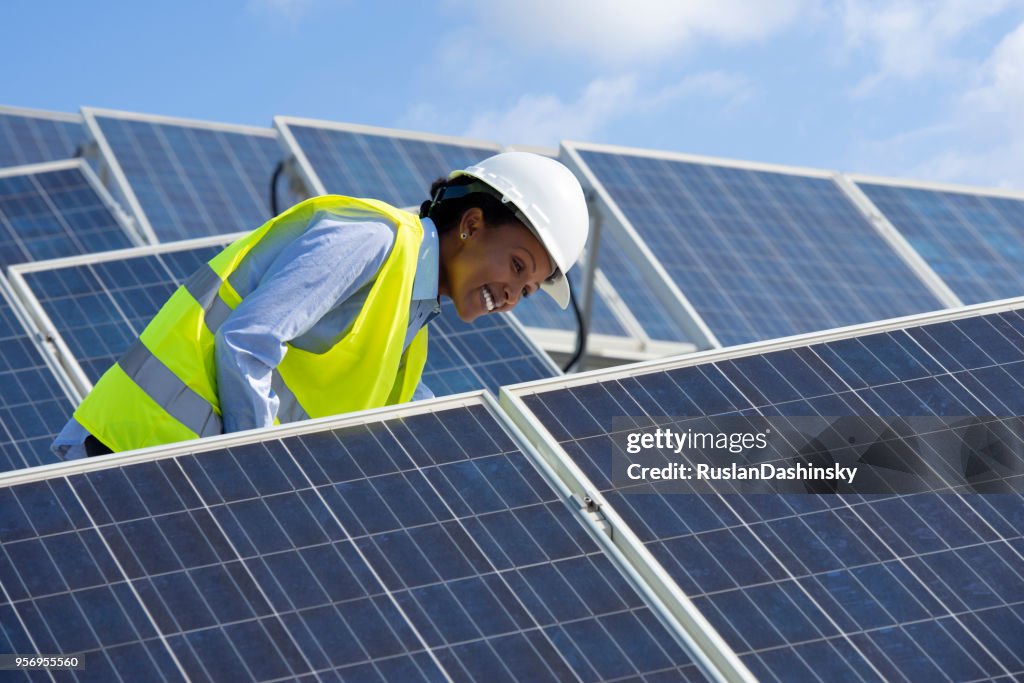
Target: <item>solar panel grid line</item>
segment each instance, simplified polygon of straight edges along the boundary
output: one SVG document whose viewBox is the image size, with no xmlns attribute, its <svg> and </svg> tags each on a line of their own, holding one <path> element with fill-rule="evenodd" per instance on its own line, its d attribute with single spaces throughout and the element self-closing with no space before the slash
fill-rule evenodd
<svg viewBox="0 0 1024 683">
<path fill-rule="evenodd" d="M 225 540 L 237 557 L 245 557 L 245 552 L 232 541 L 231 535 L 215 513 L 211 503 L 197 485 L 193 478 L 182 469 L 186 481 L 191 485 L 193 492 L 202 505 Z M 411 629 L 420 641 L 422 648 L 435 662 L 439 670 L 444 671 L 424 640 L 396 600 L 389 594 L 383 581 L 376 573 L 370 563 L 357 546 L 354 546 L 356 552 L 369 570 L 376 578 L 380 587 L 388 596 L 395 608 L 409 624 Z M 309 490 L 313 491 L 330 515 L 335 524 L 342 529 L 345 535 L 351 538 L 352 534 L 346 529 L 344 524 L 333 512 L 325 499 L 318 492 L 317 488 L 299 464 L 292 459 L 295 466 L 304 477 Z M 242 565 L 256 589 L 261 595 L 266 604 L 271 605 L 275 604 L 271 596 L 261 583 L 260 579 L 244 561 Z M 303 651 L 299 642 L 292 637 L 290 642 L 291 648 L 300 653 L 305 662 L 307 671 L 316 672 L 317 668 Z M 275 614 L 283 633 L 290 634 L 286 624 L 279 614 Z M 242 664 L 246 666 L 246 657 L 236 649 L 235 653 Z M 280 656 L 284 659 L 284 655 L 272 638 L 270 641 L 274 646 Z M 259 490 L 247 476 L 246 479 L 254 490 Z M 293 541 L 291 550 L 296 551 L 298 550 Z M 245 477 L 245 470 L 239 465 L 239 469 Z M 203 664 L 201 658 L 198 663 Z M 167 649 L 171 650 L 169 644 Z M 253 673 L 253 678 L 257 677 Z M 243 530 L 243 534 L 247 533 Z M 319 587 L 323 590 L 323 586 Z M 293 675 L 297 673 L 293 671 Z"/>
<path fill-rule="evenodd" d="M 863 213 L 865 217 L 878 231 L 900 257 L 904 259 L 942 303 L 945 307 L 954 308 L 965 304 L 914 248 L 885 215 L 856 184 L 848 175 L 836 173 L 834 179 L 837 184 Z"/>
<path fill-rule="evenodd" d="M 927 559 L 927 553 L 908 555 L 891 547 L 889 540 L 876 528 L 879 521 L 877 517 L 866 517 L 862 514 L 871 510 L 855 495 L 853 501 L 845 504 L 843 509 L 849 511 L 850 515 L 861 523 L 858 529 L 847 527 L 849 533 L 859 532 L 874 537 L 874 546 L 888 549 L 889 556 L 896 558 L 898 564 L 912 576 L 918 576 L 923 568 L 910 565 L 910 560 L 920 557 Z M 959 311 L 924 314 L 894 321 L 858 326 L 862 330 L 866 327 L 877 330 L 899 330 L 906 326 L 908 320 L 921 324 L 939 322 L 945 320 L 969 320 L 969 315 L 986 312 L 1004 312 L 1019 309 L 1024 303 L 1024 299 L 1019 298 L 995 304 L 967 307 Z M 981 666 L 978 657 L 987 658 L 986 662 L 988 666 L 997 663 L 1003 674 L 1009 676 L 1014 674 L 991 649 L 991 644 L 987 644 L 973 633 L 964 619 L 965 611 L 952 610 L 947 616 L 951 621 L 945 622 L 955 624 L 968 640 L 974 641 L 971 646 L 976 652 L 968 656 L 977 666 Z M 991 547 L 1005 548 L 1008 553 L 1017 559 L 1018 570 L 1004 562 L 1001 578 L 1004 584 L 1016 583 L 1021 586 L 1024 581 L 1020 567 L 1024 567 L 1021 549 L 1004 538 L 994 546 L 986 545 L 981 542 L 981 536 L 976 536 L 978 543 L 967 542 L 966 548 L 977 547 L 987 549 Z M 734 519 L 741 522 L 732 526 L 725 525 L 724 529 L 746 529 L 748 538 L 753 537 L 763 548 L 769 557 L 774 557 L 780 566 L 787 567 L 786 563 L 777 557 L 762 536 L 753 533 L 754 529 L 744 521 L 746 516 L 730 505 L 729 501 L 723 498 L 721 504 L 730 507 Z M 711 364 L 711 359 L 717 362 L 729 362 L 722 359 L 749 356 L 759 346 L 763 348 L 769 347 L 773 350 L 778 350 L 780 346 L 797 346 L 795 342 L 788 344 L 773 343 L 748 345 L 746 352 L 730 350 L 698 354 L 704 358 L 704 363 Z M 1012 331 L 1005 327 L 999 332 L 1004 338 L 1004 344 L 1016 344 L 1018 349 L 1024 339 L 1019 331 Z M 981 517 L 981 524 L 977 529 L 987 528 L 987 538 L 1000 540 L 1000 533 L 993 524 Z M 946 604 L 925 579 L 919 578 L 924 591 L 936 604 Z M 602 377 L 606 381 L 616 377 L 627 378 L 630 374 L 620 371 L 596 371 L 593 375 Z M 915 517 L 938 538 L 943 536 L 923 517 L 919 516 L 918 510 L 910 509 Z M 850 334 L 850 328 L 844 331 L 835 331 L 822 335 L 816 335 L 820 338 L 824 337 L 830 340 L 841 339 Z M 586 381 L 580 377 L 555 383 L 564 387 L 585 385 Z M 702 364 L 699 359 L 677 362 L 660 364 L 666 369 L 671 366 Z M 961 495 L 940 498 L 944 506 L 951 500 L 958 500 L 964 510 L 969 509 Z M 790 577 L 807 595 L 813 604 L 818 604 L 814 596 L 807 592 L 803 585 L 798 582 L 799 577 L 794 577 L 790 572 Z M 936 365 L 948 371 L 955 370 L 955 367 L 946 367 L 936 356 L 930 358 Z M 633 410 L 619 407 L 622 415 L 635 414 L 635 405 Z M 817 537 L 817 533 L 812 526 L 805 528 L 811 537 Z M 757 399 L 747 396 L 748 405 L 758 406 Z M 819 538 L 818 542 L 822 548 L 828 548 L 827 539 Z M 1008 524 L 1003 530 L 1016 528 L 1008 523 L 1006 519 L 1000 515 L 998 519 Z M 977 575 L 978 583 L 985 586 L 987 582 L 983 575 Z M 844 381 L 846 391 L 852 392 L 857 388 Z M 733 389 L 740 395 L 744 395 L 741 386 L 733 384 Z M 815 513 L 811 512 L 804 515 L 797 515 L 797 520 L 801 517 L 812 519 Z M 541 389 L 545 383 L 533 383 L 534 387 Z M 941 665 L 935 662 L 935 671 L 942 671 Z M 931 660 L 930 655 L 922 651 L 921 656 Z M 852 641 L 857 632 L 850 634 L 847 640 Z M 504 390 L 510 394 L 515 391 L 515 387 Z M 808 576 L 814 575 L 814 570 L 808 569 Z M 1017 385 L 1017 391 L 1024 390 L 1024 387 Z M 807 342 L 809 336 L 803 336 L 802 341 Z M 950 586 L 946 586 L 947 592 L 954 589 Z M 651 369 L 657 364 L 647 364 Z M 973 520 L 978 521 L 979 517 L 975 515 Z M 942 626 L 944 632 L 948 632 L 945 626 Z M 989 590 L 996 594 L 994 587 Z M 991 363 L 997 362 L 989 357 Z M 963 568 L 969 572 L 968 565 Z M 634 375 L 641 375 L 645 373 L 634 373 Z M 947 515 L 946 520 L 953 519 Z M 936 579 L 942 583 L 943 578 Z M 828 614 L 827 610 L 822 609 L 824 613 Z M 844 634 L 844 629 L 838 631 Z M 965 391 L 970 389 L 965 386 Z M 503 395 L 503 401 L 507 397 Z M 902 626 L 907 627 L 906 622 Z M 601 497 L 596 498 L 603 501 Z"/>
<path fill-rule="evenodd" d="M 660 301 L 681 328 L 686 332 L 689 339 L 702 348 L 716 348 L 722 345 L 685 295 L 674 282 L 655 256 L 641 239 L 625 215 L 603 185 L 580 157 L 578 151 L 579 143 L 563 142 L 560 148 L 560 160 L 571 169 L 587 190 L 593 192 L 598 211 L 612 219 L 603 221 L 604 230 L 614 230 L 623 232 L 619 241 L 626 253 L 627 258 L 633 261 L 647 281 L 649 289 Z"/>
<path fill-rule="evenodd" d="M 541 467 L 550 484 L 571 500 L 607 552 L 617 558 L 657 612 L 710 679 L 723 682 L 751 682 L 756 680 L 753 675 L 656 560 L 635 534 L 571 458 L 566 457 L 559 444 L 517 394 L 503 387 L 498 397 L 499 405 L 525 438 L 523 447 Z"/>
</svg>

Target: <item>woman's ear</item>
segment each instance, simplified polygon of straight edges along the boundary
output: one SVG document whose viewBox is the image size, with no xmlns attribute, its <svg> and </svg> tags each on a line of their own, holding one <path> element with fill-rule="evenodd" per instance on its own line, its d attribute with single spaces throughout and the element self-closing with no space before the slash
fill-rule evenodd
<svg viewBox="0 0 1024 683">
<path fill-rule="evenodd" d="M 458 228 L 461 239 L 468 239 L 480 229 L 484 227 L 484 219 L 482 210 L 478 207 L 472 207 L 463 212 Z"/>
</svg>

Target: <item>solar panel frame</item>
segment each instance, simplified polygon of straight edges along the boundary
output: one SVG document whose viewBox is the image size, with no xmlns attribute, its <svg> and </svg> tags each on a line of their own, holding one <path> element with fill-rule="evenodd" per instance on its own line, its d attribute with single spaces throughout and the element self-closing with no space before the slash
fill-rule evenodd
<svg viewBox="0 0 1024 683">
<path fill-rule="evenodd" d="M 699 352 L 686 357 L 637 363 L 627 367 L 597 370 L 559 378 L 503 387 L 499 397 L 500 404 L 552 468 L 576 496 L 593 502 L 593 506 L 605 519 L 612 535 L 621 546 L 634 548 L 624 554 L 645 577 L 666 605 L 688 629 L 700 631 L 697 625 L 691 625 L 691 611 L 697 611 L 693 603 L 650 551 L 597 485 L 563 448 L 556 437 L 527 405 L 524 399 L 533 395 L 619 380 L 630 381 L 642 376 L 708 364 L 759 356 L 764 354 L 899 330 L 924 325 L 967 319 L 976 316 L 1024 310 L 1024 296 L 999 301 L 962 307 L 955 310 L 936 311 L 765 341 Z M 735 653 L 722 641 L 726 652 Z"/>
<path fill-rule="evenodd" d="M 82 118 L 79 114 L 49 111 L 0 105 L 0 122 L 6 117 L 26 119 L 43 125 L 54 124 L 60 128 L 62 123 L 76 125 L 80 128 L 77 135 L 68 136 L 63 142 L 63 149 L 58 152 L 46 150 L 39 154 L 27 154 L 23 151 L 19 154 L 19 158 L 11 160 L 10 166 L 32 164 L 60 160 L 73 157 L 78 148 L 85 144 L 88 138 Z M 65 130 L 57 133 L 58 137 L 65 138 Z M 0 129 L 7 129 L 6 124 L 0 125 Z"/>
<path fill-rule="evenodd" d="M 479 391 L 398 406 L 386 407 L 198 440 L 148 448 L 116 455 L 54 464 L 0 474 L 0 494 L 6 488 L 26 484 L 66 481 L 72 476 L 109 471 L 119 471 L 136 465 L 170 460 L 177 457 L 275 441 L 350 427 L 380 424 L 389 419 L 433 415 L 449 409 L 480 407 L 504 429 L 506 437 L 530 459 L 541 479 L 554 491 L 556 499 L 567 506 L 566 515 L 577 520 L 631 588 L 635 590 L 657 621 L 692 660 L 696 667 L 712 680 L 740 680 L 752 683 L 752 678 L 720 677 L 705 653 L 692 650 L 688 637 L 676 630 L 676 624 L 652 594 L 615 545 L 611 543 L 597 520 L 580 509 L 563 482 L 550 469 L 546 461 L 538 457 L 531 443 L 524 438 L 490 393 Z M 135 584 L 152 576 L 154 571 L 145 567 L 134 569 L 125 566 L 105 539 L 104 544 L 120 577 L 116 581 L 134 585 L 131 590 L 145 611 L 152 631 L 169 652 L 168 635 L 158 625 L 159 616 L 150 613 Z M 409 589 L 389 589 L 384 579 L 377 576 L 386 598 L 394 602 L 405 621 L 415 630 L 415 624 L 396 599 L 396 594 Z M 434 652 L 441 646 L 432 645 L 416 632 L 422 646 L 441 671 L 446 671 Z M 96 530 L 105 521 L 90 517 L 84 531 Z M 0 588 L 0 606 L 11 604 L 11 598 Z M 175 655 L 173 663 L 185 675 L 185 668 Z M 121 515 L 109 512 L 110 520 L 116 522 Z M 372 562 L 364 557 L 369 569 L 377 575 Z M 30 630 L 18 619 L 25 636 Z M 85 505 L 78 494 L 74 494 L 81 508 Z M 113 586 L 115 579 L 107 579 L 106 586 Z M 309 480 L 315 488 L 322 484 Z M 139 516 L 127 513 L 126 519 Z M 159 513 L 150 511 L 151 519 Z M 264 597 L 272 605 L 272 598 Z"/>
<path fill-rule="evenodd" d="M 608 220 L 609 227 L 613 229 L 629 259 L 635 263 L 648 282 L 650 288 L 659 298 L 677 322 L 700 348 L 719 348 L 723 345 L 709 325 L 698 312 L 698 308 L 683 292 L 597 175 L 582 157 L 583 153 L 594 153 L 647 160 L 685 163 L 708 168 L 766 173 L 791 177 L 828 181 L 836 190 L 836 195 L 850 201 L 849 209 L 856 211 L 879 237 L 896 258 L 895 262 L 903 263 L 909 271 L 907 275 L 917 278 L 921 284 L 921 291 L 937 299 L 936 305 L 943 301 L 944 292 L 938 280 L 923 278 L 919 270 L 923 264 L 911 251 L 894 249 L 891 240 L 879 232 L 878 227 L 864 212 L 864 208 L 851 200 L 833 172 L 817 169 L 740 161 L 679 153 L 563 141 L 564 159 L 582 180 L 585 187 L 593 191 L 599 207 Z"/>
<path fill-rule="evenodd" d="M 902 229 L 892 222 L 898 218 L 886 214 L 869 196 L 863 185 L 878 185 L 898 189 L 919 190 L 931 193 L 951 194 L 961 196 L 1011 200 L 1024 202 L 1024 191 L 1000 188 L 986 188 L 960 184 L 902 179 L 864 174 L 848 173 L 842 175 L 844 186 L 856 201 L 863 204 L 865 212 L 871 214 L 873 221 L 877 218 L 880 231 L 885 235 L 894 234 L 910 253 L 924 264 L 925 272 L 942 284 L 951 308 L 966 303 L 979 303 L 983 300 L 999 299 L 1006 295 L 985 296 L 982 300 L 972 292 L 956 292 L 956 279 L 951 276 L 945 279 L 936 272 L 927 254 L 923 254 L 913 246 L 913 237 L 909 234 L 912 229 Z M 935 263 L 949 266 L 948 254 L 936 254 Z M 989 244 L 982 242 L 981 246 L 990 255 L 994 250 Z M 967 220 L 963 221 L 974 230 L 978 227 Z M 921 240 L 931 242 L 927 236 Z M 1012 264 L 1007 264 L 1007 269 L 1012 269 Z"/>
<path fill-rule="evenodd" d="M 126 208 L 133 214 L 139 225 L 139 229 L 148 244 L 160 244 L 161 240 L 124 169 L 118 156 L 114 151 L 97 118 L 109 118 L 169 127 L 246 135 L 277 140 L 277 135 L 273 129 L 239 124 L 230 124 L 89 107 L 83 107 L 81 111 L 85 127 L 98 148 L 101 161 L 101 176 L 108 172 L 113 177 L 114 193 L 117 198 L 123 200 Z M 259 223 L 249 226 L 238 226 L 238 229 L 255 229 Z M 266 187 L 269 193 L 271 172 L 268 172 Z M 265 220 L 271 217 L 268 208 Z"/>
</svg>

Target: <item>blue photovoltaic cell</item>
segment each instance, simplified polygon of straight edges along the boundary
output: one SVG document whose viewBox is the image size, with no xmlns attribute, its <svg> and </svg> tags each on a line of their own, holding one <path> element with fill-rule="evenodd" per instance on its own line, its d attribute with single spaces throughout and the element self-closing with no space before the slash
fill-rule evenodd
<svg viewBox="0 0 1024 683">
<path fill-rule="evenodd" d="M 0 110 L 0 167 L 17 166 L 72 158 L 87 137 L 83 126 L 79 120 L 66 120 L 24 112 L 4 111 Z"/>
<path fill-rule="evenodd" d="M 23 273 L 26 281 L 90 381 L 94 382 L 125 351 L 180 283 L 219 251 L 215 246 Z M 423 381 L 437 395 L 487 388 L 496 392 L 500 385 L 551 377 L 555 372 L 542 353 L 503 315 L 483 316 L 471 326 L 461 322 L 448 304 L 430 326 L 430 350 Z"/>
<path fill-rule="evenodd" d="M 314 673 L 326 680 L 421 681 L 704 680 L 698 669 L 483 405 L 476 405 L 120 467 L 114 457 L 105 469 L 0 488 L 0 500 L 8 514 L 0 531 L 0 607 L 6 639 L 17 652 L 81 653 L 87 669 L 66 673 L 73 680 L 283 680 Z"/>
<path fill-rule="evenodd" d="M 0 176 L 0 265 L 6 265 L 130 247 L 132 243 L 121 225 L 79 168 L 73 167 L 40 172 Z"/>
<path fill-rule="evenodd" d="M 857 182 L 858 186 L 965 304 L 985 302 L 1024 294 L 1024 200 L 962 192 L 944 191 L 862 182 Z"/>
<path fill-rule="evenodd" d="M 270 181 L 281 156 L 278 144 L 270 130 L 266 135 L 183 124 L 160 123 L 147 120 L 122 118 L 97 114 L 95 120 L 156 236 L 162 242 L 255 229 L 270 218 Z"/>
<path fill-rule="evenodd" d="M 496 145 L 492 147 L 424 140 L 381 134 L 356 132 L 291 123 L 286 123 L 301 151 L 307 159 L 328 193 L 375 198 L 400 207 L 418 206 L 427 199 L 432 182 L 453 170 L 468 167 L 500 151 Z"/>
<path fill-rule="evenodd" d="M 1024 415 L 1024 316 L 1015 311 L 972 317 L 588 384 L 567 389 L 522 391 L 526 403 L 757 677 L 762 681 L 985 680 L 1024 675 L 1024 499 L 1020 494 L 810 495 L 665 495 L 646 488 L 616 489 L 609 481 L 613 416 L 702 416 L 740 413 L 769 416 Z"/>
<path fill-rule="evenodd" d="M 834 182 L 828 179 L 580 149 L 579 154 L 674 281 L 723 345 L 751 342 L 939 309 L 942 305 L 872 227 Z"/>
<path fill-rule="evenodd" d="M 49 450 L 49 443 L 69 419 L 73 406 L 12 310 L 5 293 L 0 293 L 0 472 L 59 461 Z"/>
</svg>

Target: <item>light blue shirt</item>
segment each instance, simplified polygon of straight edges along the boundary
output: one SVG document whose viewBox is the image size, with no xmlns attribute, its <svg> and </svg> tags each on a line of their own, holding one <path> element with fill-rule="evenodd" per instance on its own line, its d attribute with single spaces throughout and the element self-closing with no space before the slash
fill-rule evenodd
<svg viewBox="0 0 1024 683">
<path fill-rule="evenodd" d="M 253 280 L 251 292 L 221 325 L 214 340 L 219 399 L 225 433 L 273 425 L 280 401 L 271 386 L 272 373 L 287 351 L 286 343 L 311 351 L 322 351 L 334 345 L 344 334 L 361 309 L 379 269 L 389 255 L 395 239 L 394 227 L 384 222 L 347 222 L 329 214 L 320 214 L 305 231 L 281 249 L 271 262 L 246 273 Z M 424 231 L 413 288 L 408 327 L 404 343 L 406 348 L 418 331 L 441 311 L 438 299 L 439 242 L 436 228 L 429 219 L 422 219 Z M 64 460 L 85 457 L 84 442 L 89 433 L 73 417 L 53 442 L 51 449 Z M 431 390 L 421 383 L 412 399 L 432 398 Z"/>
</svg>

